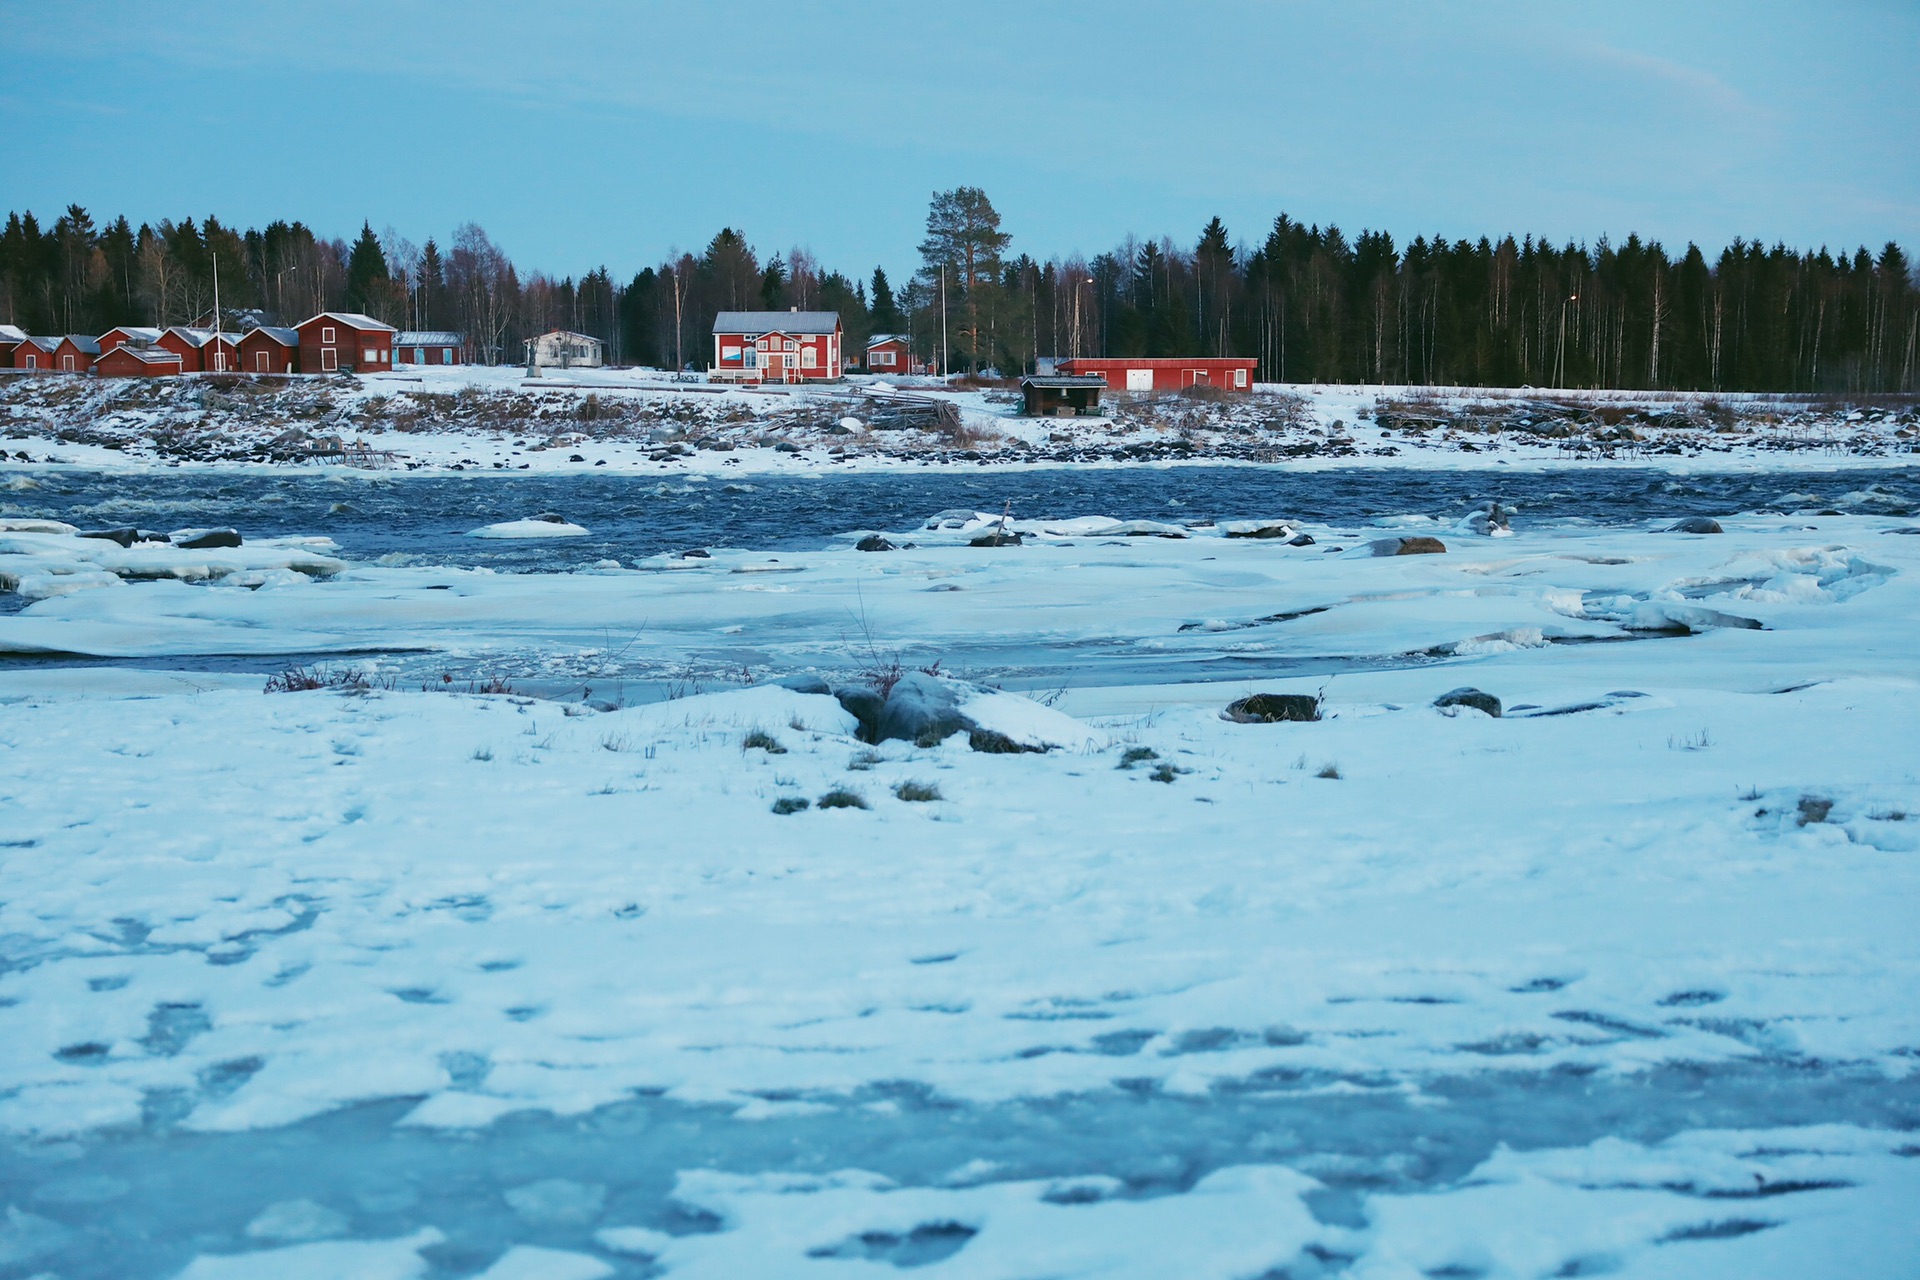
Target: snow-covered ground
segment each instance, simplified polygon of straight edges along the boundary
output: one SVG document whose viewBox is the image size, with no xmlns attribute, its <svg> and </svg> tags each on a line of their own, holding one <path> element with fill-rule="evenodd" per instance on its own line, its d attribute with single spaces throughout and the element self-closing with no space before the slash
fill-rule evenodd
<svg viewBox="0 0 1920 1280">
<path fill-rule="evenodd" d="M 0 452 L 14 462 L 96 467 L 341 465 L 340 453 L 313 453 L 316 442 L 356 446 L 358 464 L 431 472 L 514 471 L 734 475 L 1061 463 L 1120 465 L 1142 462 L 1280 462 L 1294 468 L 1614 465 L 1685 470 L 1800 465 L 1881 467 L 1911 463 L 1920 448 L 1920 415 L 1910 397 L 1816 400 L 1805 397 L 1376 386 L 1262 385 L 1250 396 L 1199 399 L 1179 394 L 1108 397 L 1108 416 L 1095 419 L 1029 419 L 1016 416 L 1018 392 L 1005 389 L 957 390 L 925 379 L 901 386 L 863 376 L 812 388 L 744 388 L 673 382 L 657 372 L 626 369 L 550 370 L 535 380 L 516 367 L 458 366 L 294 379 L 185 378 L 136 380 L 0 377 Z M 941 427 L 889 425 L 887 395 L 902 392 L 951 407 L 954 418 Z"/>
<path fill-rule="evenodd" d="M 1103 519 L 1013 522 L 1025 546 L 972 546 L 998 518 L 961 511 L 886 535 L 897 550 L 737 551 L 548 575 L 326 562 L 315 544 L 196 552 L 15 531 L 0 560 L 18 582 L 76 581 L 0 621 L 0 652 L 143 659 L 142 670 L 47 659 L 0 675 L 0 1276 L 870 1276 L 912 1266 L 931 1277 L 1897 1276 L 1919 1265 L 1920 859 L 1920 529 L 1883 516 L 1722 515 L 1722 535 L 1564 523 L 1491 539 L 1445 525 L 1300 529 L 1313 543 Z M 841 699 L 768 682 L 775 673 L 890 673 L 893 657 L 942 671 L 1071 670 L 1045 700 L 953 686 L 976 724 L 1046 752 L 975 751 L 968 739 L 865 742 Z M 596 664 L 728 654 L 756 678 L 640 706 L 422 688 L 402 652 L 536 654 L 594 685 Z M 188 669 L 206 654 L 334 655 L 363 669 L 356 687 L 261 695 L 259 677 Z M 1221 711 L 1252 692 L 1321 695 L 1319 721 L 1242 724 Z M 1305 679 L 1236 679 L 1239 662 L 1321 664 Z M 1467 684 L 1503 700 L 1502 717 L 1433 702 Z M 1439 536 L 1445 554 L 1372 555 L 1399 534 Z"/>
</svg>

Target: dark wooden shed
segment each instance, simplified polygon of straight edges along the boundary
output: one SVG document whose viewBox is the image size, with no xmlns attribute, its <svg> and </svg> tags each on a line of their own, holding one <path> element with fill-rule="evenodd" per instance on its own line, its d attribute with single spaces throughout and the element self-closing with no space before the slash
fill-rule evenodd
<svg viewBox="0 0 1920 1280">
<path fill-rule="evenodd" d="M 1021 384 L 1024 397 L 1024 417 L 1055 417 L 1100 416 L 1100 394 L 1108 385 L 1102 378 L 1094 376 L 1054 375 L 1031 375 L 1022 377 Z"/>
</svg>

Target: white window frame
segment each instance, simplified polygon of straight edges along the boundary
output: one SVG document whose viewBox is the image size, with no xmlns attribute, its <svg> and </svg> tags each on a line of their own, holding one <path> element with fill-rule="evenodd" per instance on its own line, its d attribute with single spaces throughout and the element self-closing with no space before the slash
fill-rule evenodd
<svg viewBox="0 0 1920 1280">
<path fill-rule="evenodd" d="M 37 354 L 28 354 L 26 357 L 26 363 L 25 368 L 30 371 L 37 371 L 38 367 L 38 358 Z"/>
<path fill-rule="evenodd" d="M 332 347 L 324 347 L 321 352 L 321 372 L 336 372 L 338 367 L 337 351 Z"/>
<path fill-rule="evenodd" d="M 61 355 L 61 371 L 66 372 L 75 372 L 77 368 L 76 363 L 76 358 L 72 355 Z"/>
<path fill-rule="evenodd" d="M 1248 371 L 1244 369 L 1236 369 L 1235 374 L 1235 386 L 1238 388 L 1245 388 L 1248 384 Z"/>
<path fill-rule="evenodd" d="M 321 332 L 321 341 L 324 343 L 332 343 L 336 341 L 336 331 L 334 327 L 330 326 L 323 326 Z"/>
<path fill-rule="evenodd" d="M 818 350 L 810 345 L 801 350 L 801 367 L 810 369 L 818 367 Z"/>
<path fill-rule="evenodd" d="M 378 348 L 362 348 L 363 354 L 363 361 L 369 364 L 378 363 Z"/>
</svg>

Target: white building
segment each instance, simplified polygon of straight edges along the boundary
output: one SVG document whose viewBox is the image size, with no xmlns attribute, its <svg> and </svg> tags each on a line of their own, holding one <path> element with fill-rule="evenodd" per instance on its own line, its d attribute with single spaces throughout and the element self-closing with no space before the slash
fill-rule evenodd
<svg viewBox="0 0 1920 1280">
<path fill-rule="evenodd" d="M 533 364 L 546 368 L 599 367 L 604 365 L 604 343 L 598 338 L 570 331 L 554 330 L 530 340 Z"/>
</svg>

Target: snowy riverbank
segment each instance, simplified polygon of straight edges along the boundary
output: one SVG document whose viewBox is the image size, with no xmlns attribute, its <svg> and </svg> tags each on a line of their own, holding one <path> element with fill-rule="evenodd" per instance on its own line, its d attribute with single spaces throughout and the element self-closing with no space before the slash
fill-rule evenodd
<svg viewBox="0 0 1920 1280">
<path fill-rule="evenodd" d="M 299 379 L 192 377 L 154 381 L 0 377 L 0 462 L 88 468 L 358 466 L 440 473 L 502 472 L 751 475 L 1057 465 L 1276 463 L 1292 469 L 1622 466 L 1673 470 L 1911 465 L 1920 454 L 1920 420 L 1911 397 L 1830 398 L 1496 389 L 1264 385 L 1246 397 L 1109 396 L 1109 416 L 1096 419 L 1016 418 L 1016 391 L 952 390 L 933 383 L 899 388 L 868 378 L 815 388 L 740 389 L 675 383 L 639 370 L 569 370 L 529 380 L 516 368 L 457 367 Z M 902 392 L 950 411 L 944 425 L 889 426 L 889 397 Z"/>
<path fill-rule="evenodd" d="M 0 673 L 0 1200 L 0 1263 L 67 1276 L 867 1275 L 887 1261 L 946 1276 L 1548 1275 L 1892 1275 L 1916 1254 L 1920 940 L 1920 687 L 1912 660 L 1920 555 L 1911 517 L 1722 514 L 1723 535 L 1565 523 L 1490 539 L 1429 520 L 1388 528 L 1301 523 L 1312 544 L 1135 521 L 1027 520 L 1024 546 L 973 546 L 997 521 L 964 511 L 882 532 L 897 550 L 729 551 L 539 574 L 386 564 L 237 566 L 226 581 L 99 582 L 0 617 L 0 652 L 42 657 Z M 967 702 L 983 726 L 1051 751 L 995 754 L 955 737 L 872 742 L 839 698 L 769 684 L 783 673 L 886 679 L 894 659 L 947 672 L 1071 671 L 1057 697 Z M 566 701 L 422 689 L 417 664 L 474 664 L 492 654 L 577 682 Z M 358 687 L 261 695 L 259 676 L 196 670 L 208 654 L 360 667 Z M 125 564 L 56 531 L 18 535 L 40 579 Z M 1322 696 L 1322 720 L 1239 724 L 1222 708 L 1255 691 Z M 612 669 L 688 673 L 671 700 L 607 711 Z M 1463 684 L 1501 698 L 1503 717 L 1433 702 Z M 1444 554 L 1371 555 L 1371 541 L 1437 535 Z M 1305 664 L 1293 679 L 1236 675 L 1261 660 Z M 77 665 L 75 655 L 140 659 L 142 670 Z"/>
</svg>

